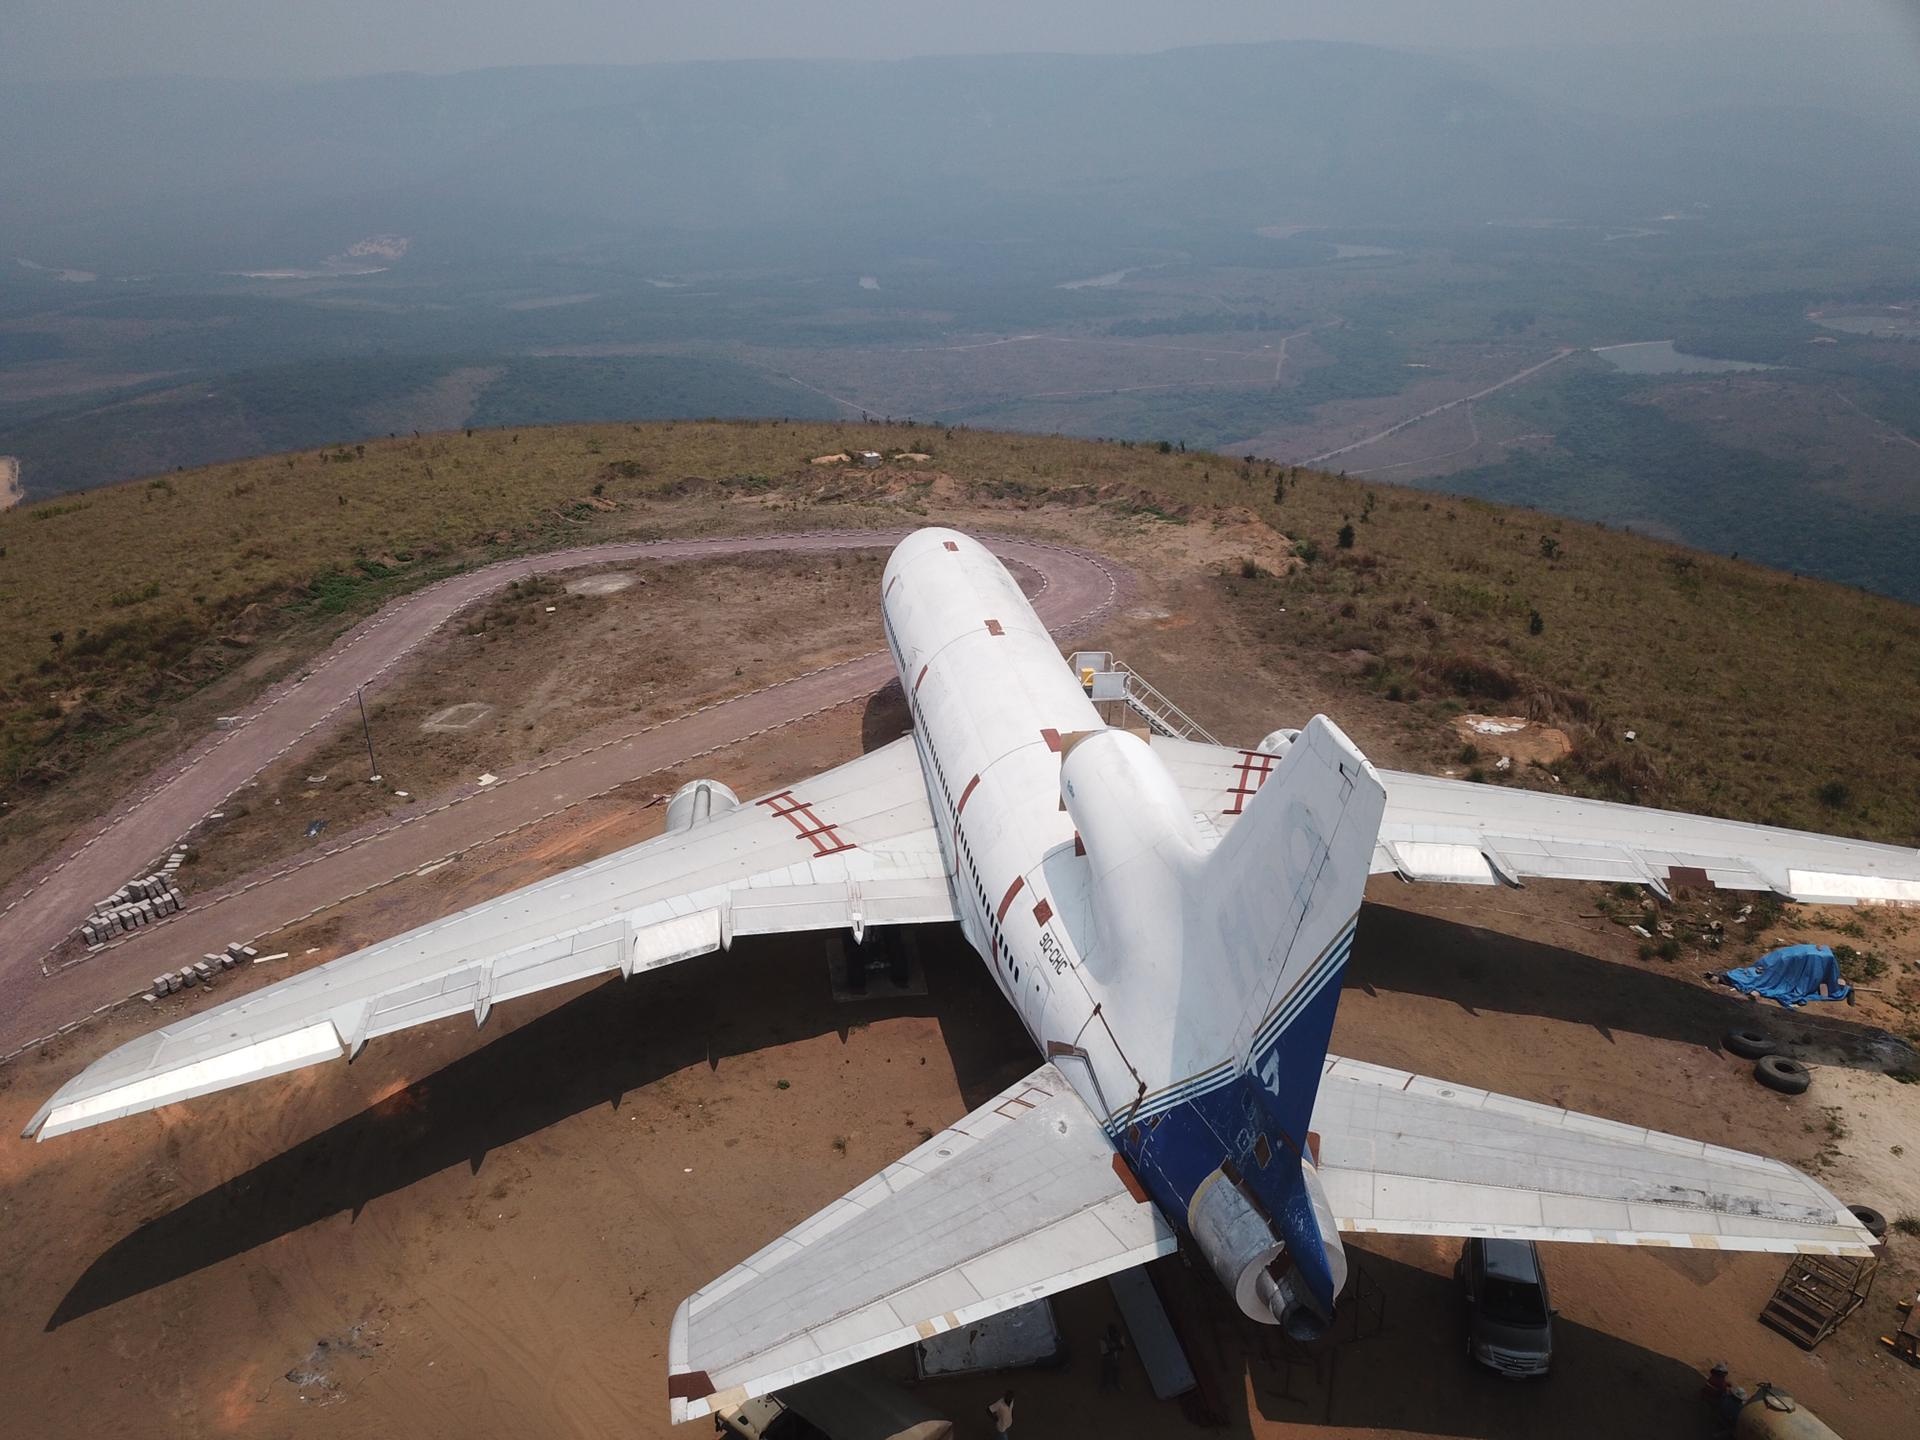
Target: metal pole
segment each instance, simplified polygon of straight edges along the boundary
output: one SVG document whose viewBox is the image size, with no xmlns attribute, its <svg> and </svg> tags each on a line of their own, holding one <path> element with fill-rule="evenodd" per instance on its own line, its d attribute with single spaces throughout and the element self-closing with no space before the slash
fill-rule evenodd
<svg viewBox="0 0 1920 1440">
<path fill-rule="evenodd" d="M 368 718 L 364 700 L 363 690 L 357 688 L 356 695 L 363 724 L 363 733 L 368 753 L 370 769 L 370 782 L 377 782 L 382 778 L 375 757 Z"/>
</svg>

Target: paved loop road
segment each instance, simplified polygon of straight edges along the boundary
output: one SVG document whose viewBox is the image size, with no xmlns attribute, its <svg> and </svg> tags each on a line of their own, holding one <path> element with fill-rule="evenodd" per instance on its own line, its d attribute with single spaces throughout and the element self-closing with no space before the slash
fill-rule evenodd
<svg viewBox="0 0 1920 1440">
<path fill-rule="evenodd" d="M 906 531 L 832 531 L 800 534 L 613 543 L 517 558 L 447 579 L 394 602 L 339 640 L 304 676 L 270 690 L 239 722 L 156 776 L 94 835 L 71 846 L 36 874 L 0 914 L 0 1057 L 127 996 L 153 975 L 236 941 L 265 934 L 462 850 L 555 813 L 639 776 L 687 763 L 713 751 L 875 691 L 893 677 L 885 650 L 783 680 L 639 731 L 544 759 L 488 788 L 441 799 L 329 849 L 203 897 L 191 897 L 182 912 L 77 963 L 49 971 L 50 957 L 101 897 L 148 868 L 194 825 L 273 761 L 300 745 L 465 607 L 517 578 L 589 565 L 889 547 Z M 987 540 L 998 555 L 1034 570 L 1042 578 L 1035 609 L 1062 637 L 1105 616 L 1120 596 L 1125 572 L 1086 551 L 1009 537 Z"/>
</svg>

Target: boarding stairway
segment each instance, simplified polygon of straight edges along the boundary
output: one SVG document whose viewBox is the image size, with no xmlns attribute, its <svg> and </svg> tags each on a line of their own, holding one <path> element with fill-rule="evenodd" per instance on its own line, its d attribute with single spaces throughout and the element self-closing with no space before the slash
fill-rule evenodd
<svg viewBox="0 0 1920 1440">
<path fill-rule="evenodd" d="M 1128 709 L 1156 734 L 1214 745 L 1221 743 L 1161 692 L 1108 651 L 1083 651 L 1072 654 L 1070 663 L 1095 706 L 1118 705 Z"/>
</svg>

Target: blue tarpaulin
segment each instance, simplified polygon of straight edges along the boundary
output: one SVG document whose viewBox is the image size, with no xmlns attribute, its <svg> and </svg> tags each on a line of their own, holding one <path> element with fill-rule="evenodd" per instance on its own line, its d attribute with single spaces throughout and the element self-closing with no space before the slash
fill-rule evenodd
<svg viewBox="0 0 1920 1440">
<path fill-rule="evenodd" d="M 1837 961 L 1832 950 L 1826 946 L 1799 944 L 1775 950 L 1761 957 L 1754 965 L 1728 971 L 1725 977 L 1729 984 L 1745 993 L 1774 1000 L 1784 1007 L 1796 1007 L 1810 1000 L 1846 1000 L 1851 988 L 1841 979 Z"/>
</svg>

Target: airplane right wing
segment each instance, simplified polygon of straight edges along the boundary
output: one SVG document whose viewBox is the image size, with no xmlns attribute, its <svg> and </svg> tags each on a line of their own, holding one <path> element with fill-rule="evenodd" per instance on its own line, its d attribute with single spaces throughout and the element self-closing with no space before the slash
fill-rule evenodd
<svg viewBox="0 0 1920 1440">
<path fill-rule="evenodd" d="M 1558 1108 L 1328 1055 L 1311 1123 L 1319 1137 L 1318 1171 L 1341 1231 L 1487 1237 L 1741 1251 L 1865 1255 L 1874 1247 L 1868 1232 L 1825 1187 L 1783 1162 Z"/>
<path fill-rule="evenodd" d="M 674 1423 L 690 1420 L 1166 1254 L 1177 1248 L 1177 1237 L 1115 1152 L 1099 1121 L 1052 1064 L 1048 1063 L 690 1297 L 677 1309 L 669 1338 L 669 1398 Z"/>
</svg>

